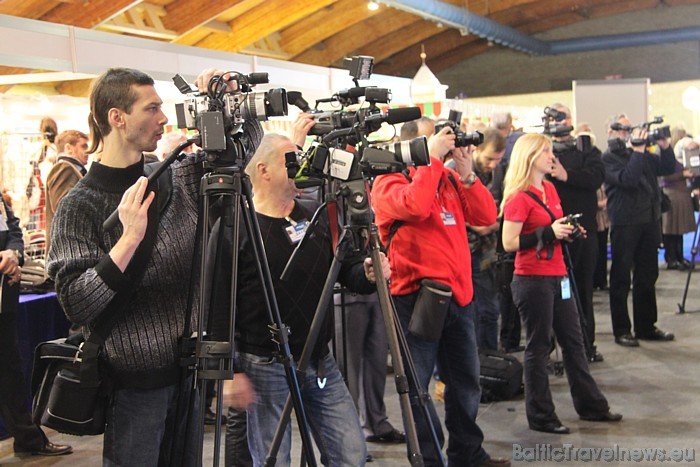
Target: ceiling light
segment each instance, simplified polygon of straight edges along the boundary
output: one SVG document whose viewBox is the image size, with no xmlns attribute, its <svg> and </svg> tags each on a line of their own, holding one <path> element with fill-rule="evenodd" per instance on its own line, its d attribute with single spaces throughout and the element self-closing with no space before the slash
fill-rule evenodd
<svg viewBox="0 0 700 467">
<path fill-rule="evenodd" d="M 367 5 L 367 6 L 369 10 L 374 11 L 378 10 L 379 6 L 379 5 L 376 1 L 372 0 L 370 0 Z"/>
</svg>

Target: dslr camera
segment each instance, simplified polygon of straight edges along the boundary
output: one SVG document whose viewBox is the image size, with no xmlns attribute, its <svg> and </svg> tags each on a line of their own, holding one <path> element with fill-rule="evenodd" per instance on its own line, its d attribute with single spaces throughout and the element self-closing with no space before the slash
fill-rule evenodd
<svg viewBox="0 0 700 467">
<path fill-rule="evenodd" d="M 462 112 L 453 110 L 449 111 L 448 119 L 440 122 L 435 125 L 435 132 L 436 134 L 446 127 L 449 127 L 455 135 L 455 147 L 465 147 L 471 145 L 477 146 L 483 143 L 483 134 L 477 131 L 470 133 L 465 133 L 460 130 L 460 125 L 462 118 Z"/>
<path fill-rule="evenodd" d="M 230 80 L 236 80 L 239 89 L 232 92 L 228 91 L 223 76 L 216 75 L 211 78 L 205 93 L 194 91 L 188 83 L 179 75 L 173 77 L 174 83 L 182 93 L 186 95 L 184 102 L 176 104 L 177 125 L 181 128 L 197 130 L 201 136 L 202 148 L 208 155 L 207 160 L 222 165 L 231 165 L 238 156 L 235 142 L 242 133 L 242 127 L 245 120 L 265 121 L 270 117 L 287 115 L 287 98 L 285 89 L 277 88 L 262 92 L 251 92 L 255 85 L 269 82 L 268 73 L 253 73 L 246 75 L 236 72 L 230 72 L 231 76 Z"/>
<path fill-rule="evenodd" d="M 579 219 L 582 217 L 582 213 L 577 213 L 575 214 L 571 214 L 567 215 L 564 223 L 573 226 L 573 230 L 569 237 L 570 240 L 577 240 L 582 237 L 583 233 L 580 227 Z"/>
</svg>

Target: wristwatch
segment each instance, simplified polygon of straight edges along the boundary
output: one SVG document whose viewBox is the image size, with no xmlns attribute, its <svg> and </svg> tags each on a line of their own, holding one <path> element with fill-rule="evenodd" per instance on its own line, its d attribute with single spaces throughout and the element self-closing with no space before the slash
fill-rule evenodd
<svg viewBox="0 0 700 467">
<path fill-rule="evenodd" d="M 470 187 L 471 186 L 475 183 L 477 177 L 474 171 L 473 173 L 473 170 L 470 174 L 465 177 L 461 177 L 460 180 L 462 184 Z"/>
</svg>

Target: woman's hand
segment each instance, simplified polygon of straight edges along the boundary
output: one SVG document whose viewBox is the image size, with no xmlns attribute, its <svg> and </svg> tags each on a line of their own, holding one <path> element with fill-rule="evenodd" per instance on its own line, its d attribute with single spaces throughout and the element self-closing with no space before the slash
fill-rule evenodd
<svg viewBox="0 0 700 467">
<path fill-rule="evenodd" d="M 574 226 L 566 222 L 567 217 L 563 217 L 556 220 L 551 224 L 551 226 L 556 238 L 560 240 L 568 238 L 574 230 Z"/>
</svg>

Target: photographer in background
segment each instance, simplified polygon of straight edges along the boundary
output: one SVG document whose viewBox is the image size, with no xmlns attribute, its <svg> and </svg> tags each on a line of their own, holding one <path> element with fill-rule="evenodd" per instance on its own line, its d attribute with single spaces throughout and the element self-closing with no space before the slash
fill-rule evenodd
<svg viewBox="0 0 700 467">
<path fill-rule="evenodd" d="M 675 157 L 668 138 L 661 138 L 656 142 L 661 154 L 651 152 L 647 148 L 648 129 L 637 127 L 633 129 L 626 115 L 622 114 L 613 118 L 609 125 L 608 148 L 602 157 L 606 171 L 605 178 L 608 214 L 610 219 L 611 261 L 609 291 L 612 325 L 616 344 L 628 347 L 639 347 L 638 339 L 661 341 L 670 341 L 674 339 L 674 334 L 660 330 L 655 325 L 658 318 L 655 285 L 658 275 L 658 248 L 661 241 L 661 192 L 658 184 L 657 177 L 674 173 Z M 634 326 L 634 337 L 631 332 L 632 324 L 630 320 L 627 302 L 631 284 L 632 286 Z M 633 284 L 629 278 L 633 273 Z"/>
<path fill-rule="evenodd" d="M 527 420 L 531 430 L 564 435 L 571 431 L 562 424 L 556 413 L 549 386 L 547 364 L 553 334 L 561 346 L 565 369 L 575 409 L 582 421 L 616 422 L 622 419 L 621 415 L 610 412 L 608 403 L 590 374 L 575 302 L 572 296 L 561 243 L 570 239 L 574 233 L 574 226 L 564 217 L 559 197 L 552 183 L 545 180 L 545 176 L 551 173 L 555 160 L 550 139 L 543 134 L 525 134 L 515 143 L 505 183 L 504 200 L 502 206 L 504 221 L 502 231 L 503 245 L 506 251 L 516 252 L 514 280 L 511 285 L 514 301 L 525 325 L 527 338 L 524 360 L 525 398 Z"/>
<path fill-rule="evenodd" d="M 499 222 L 495 223 L 489 226 L 474 226 L 467 224 L 468 238 L 472 261 L 472 279 L 474 287 L 474 302 L 477 328 L 476 329 L 477 343 L 479 350 L 498 350 L 498 338 L 499 334 L 498 323 L 500 306 L 498 290 L 496 280 L 496 246 L 498 238 Z M 501 163 L 505 149 L 506 140 L 498 130 L 490 128 L 484 131 L 483 143 L 473 149 L 473 170 L 482 183 L 491 193 L 497 207 L 502 197 L 505 168 Z"/>
<path fill-rule="evenodd" d="M 447 126 L 428 140 L 431 165 L 409 168 L 407 177 L 401 173 L 378 176 L 375 180 L 372 191 L 376 218 L 382 241 L 386 246 L 394 224 L 401 223 L 394 231 L 388 250 L 392 271 L 391 292 L 416 370 L 418 384 L 427 389 L 436 361 L 441 380 L 445 382 L 445 423 L 449 433 L 447 456 L 449 465 L 482 466 L 510 465 L 509 460 L 490 458 L 482 446 L 483 434 L 476 421 L 480 398 L 479 366 L 474 325 L 472 299 L 471 260 L 465 225 L 490 226 L 496 222 L 496 209 L 493 198 L 472 170 L 471 147 L 455 147 L 455 135 Z M 410 323 L 424 278 L 452 291 L 451 299 L 443 310 L 444 326 L 435 326 L 431 336 L 420 336 L 426 330 L 412 328 Z M 421 451 L 426 466 L 436 466 L 439 462 L 433 444 L 429 426 L 417 401 L 418 393 L 416 387 L 410 387 L 411 403 Z M 431 403 L 431 420 L 441 446 L 445 443 L 440 421 Z M 444 168 L 443 160 L 451 150 L 457 171 Z M 431 320 L 431 313 L 437 314 L 438 310 L 425 306 L 426 319 Z"/>
<path fill-rule="evenodd" d="M 586 347 L 591 352 L 587 355 L 591 362 L 600 362 L 604 357 L 595 349 L 595 321 L 593 305 L 593 285 L 598 249 L 597 227 L 596 216 L 598 208 L 596 191 L 603 183 L 605 172 L 599 149 L 592 145 L 590 138 L 578 140 L 588 142 L 579 146 L 589 146 L 578 148 L 577 139 L 569 134 L 552 134 L 553 143 L 554 163 L 548 178 L 553 184 L 560 198 L 564 215 L 575 214 L 582 214 L 579 222 L 589 234 L 572 243 L 569 248 L 576 288 L 579 296 L 581 307 L 579 311 L 585 319 L 586 326 L 584 336 L 588 340 Z M 558 102 L 549 106 L 565 116 L 556 123 L 571 129 L 571 113 L 568 107 Z"/>
</svg>

